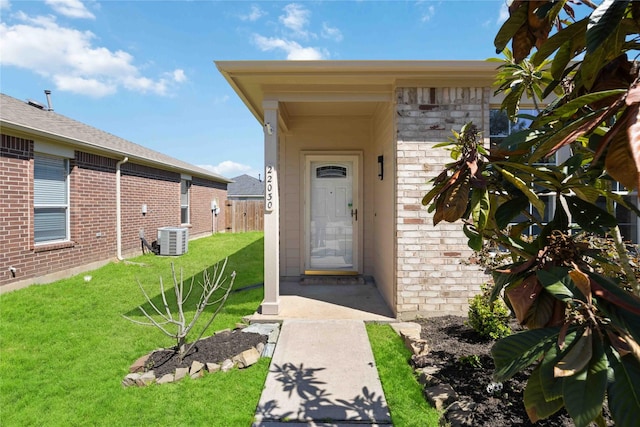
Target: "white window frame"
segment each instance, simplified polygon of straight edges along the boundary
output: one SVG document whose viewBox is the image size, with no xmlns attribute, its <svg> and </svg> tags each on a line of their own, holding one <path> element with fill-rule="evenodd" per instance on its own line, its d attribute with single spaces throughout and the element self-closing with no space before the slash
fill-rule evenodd
<svg viewBox="0 0 640 427">
<path fill-rule="evenodd" d="M 181 224 L 190 224 L 190 197 L 192 182 L 191 177 L 182 176 L 180 184 L 180 212 Z M 186 197 L 186 203 L 184 202 L 182 197 L 183 195 L 183 188 L 186 188 L 186 193 L 184 193 Z"/>
<path fill-rule="evenodd" d="M 51 154 L 38 152 L 34 152 L 34 197 L 33 201 L 34 223 L 33 239 L 36 246 L 46 245 L 50 244 L 68 242 L 70 241 L 70 199 L 69 158 Z M 38 189 L 36 182 L 36 170 L 38 161 L 42 161 L 47 158 L 54 160 L 62 160 L 64 171 L 64 179 L 63 190 L 65 193 L 64 197 L 65 203 L 45 202 L 39 202 Z M 47 239 L 42 239 L 38 240 L 38 236 L 36 235 L 38 210 L 44 210 L 51 209 L 63 210 L 65 216 L 64 235 L 60 237 Z"/>
</svg>

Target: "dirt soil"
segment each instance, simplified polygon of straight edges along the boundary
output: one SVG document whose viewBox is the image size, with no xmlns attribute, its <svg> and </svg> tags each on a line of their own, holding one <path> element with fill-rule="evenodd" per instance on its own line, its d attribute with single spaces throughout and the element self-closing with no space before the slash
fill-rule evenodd
<svg viewBox="0 0 640 427">
<path fill-rule="evenodd" d="M 210 337 L 204 338 L 198 341 L 192 351 L 185 357 L 181 363 L 179 362 L 175 348 L 163 350 L 159 350 L 152 353 L 146 364 L 146 370 L 153 370 L 156 377 L 160 377 L 165 374 L 174 372 L 176 368 L 183 367 L 190 367 L 193 362 L 197 360 L 202 363 L 216 363 L 221 364 L 224 360 L 229 359 L 261 343 L 267 343 L 267 336 L 256 333 L 247 333 L 237 330 L 220 332 Z"/>
<path fill-rule="evenodd" d="M 489 427 L 535 426 L 552 427 L 575 426 L 564 409 L 547 419 L 539 421 L 534 424 L 530 422 L 525 410 L 522 397 L 528 376 L 520 373 L 504 383 L 501 391 L 492 393 L 487 391 L 487 386 L 492 383 L 492 376 L 495 366 L 489 353 L 494 341 L 481 339 L 475 331 L 464 324 L 466 317 L 443 316 L 416 320 L 422 326 L 421 337 L 429 343 L 430 352 L 425 361 L 417 361 L 428 366 L 437 366 L 442 369 L 434 376 L 444 383 L 450 384 L 459 396 L 459 400 L 470 400 L 478 405 L 474 413 L 473 425 Z M 608 425 L 614 424 L 607 419 Z"/>
</svg>

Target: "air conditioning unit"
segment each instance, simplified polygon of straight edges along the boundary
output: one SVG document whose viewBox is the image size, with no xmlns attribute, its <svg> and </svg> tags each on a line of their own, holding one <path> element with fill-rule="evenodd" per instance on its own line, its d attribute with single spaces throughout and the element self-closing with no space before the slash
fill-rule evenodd
<svg viewBox="0 0 640 427">
<path fill-rule="evenodd" d="M 163 227 L 158 229 L 158 243 L 160 246 L 160 255 L 166 255 L 175 256 L 185 254 L 188 250 L 188 229 L 179 227 Z"/>
</svg>

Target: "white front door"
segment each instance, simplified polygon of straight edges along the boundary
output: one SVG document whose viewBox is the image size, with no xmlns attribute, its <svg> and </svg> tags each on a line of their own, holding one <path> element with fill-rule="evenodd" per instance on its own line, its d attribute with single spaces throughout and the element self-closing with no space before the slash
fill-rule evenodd
<svg viewBox="0 0 640 427">
<path fill-rule="evenodd" d="M 307 163 L 307 170 L 309 181 L 309 200 L 307 244 L 307 272 L 327 274 L 334 272 L 357 272 L 357 229 L 358 213 L 357 190 L 357 156 L 334 156 L 330 158 L 310 159 Z"/>
</svg>

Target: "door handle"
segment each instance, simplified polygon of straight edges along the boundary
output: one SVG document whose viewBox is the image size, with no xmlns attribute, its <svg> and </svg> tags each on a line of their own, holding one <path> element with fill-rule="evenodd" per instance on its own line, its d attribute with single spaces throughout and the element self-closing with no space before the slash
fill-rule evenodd
<svg viewBox="0 0 640 427">
<path fill-rule="evenodd" d="M 357 221 L 357 209 L 352 209 L 351 212 L 351 216 L 354 217 L 355 221 Z"/>
</svg>

